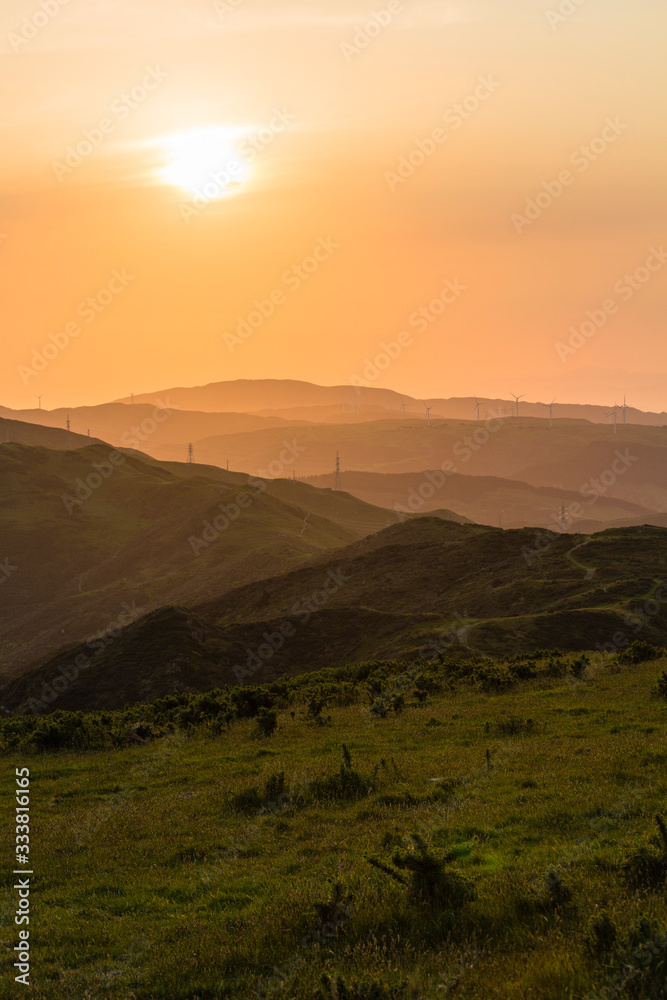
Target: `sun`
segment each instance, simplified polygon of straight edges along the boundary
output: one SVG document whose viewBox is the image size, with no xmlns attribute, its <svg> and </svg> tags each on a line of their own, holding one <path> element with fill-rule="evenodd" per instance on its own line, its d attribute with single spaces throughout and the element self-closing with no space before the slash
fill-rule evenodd
<svg viewBox="0 0 667 1000">
<path fill-rule="evenodd" d="M 223 126 L 191 129 L 162 137 L 160 145 L 166 155 L 167 162 L 157 171 L 161 180 L 208 201 L 226 197 L 239 192 L 252 174 L 249 160 L 244 157 L 242 139 L 246 129 Z"/>
</svg>

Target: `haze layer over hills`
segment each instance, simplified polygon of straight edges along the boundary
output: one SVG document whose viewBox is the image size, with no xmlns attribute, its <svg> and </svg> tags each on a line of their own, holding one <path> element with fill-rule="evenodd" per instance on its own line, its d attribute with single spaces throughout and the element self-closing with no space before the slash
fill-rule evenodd
<svg viewBox="0 0 667 1000">
<path fill-rule="evenodd" d="M 95 700 L 102 669 L 110 679 L 105 704 L 120 691 L 133 700 L 176 688 L 205 690 L 206 685 L 236 683 L 251 650 L 278 629 L 304 594 L 316 592 L 343 567 L 353 584 L 339 587 L 303 624 L 296 637 L 271 655 L 266 676 L 364 657 L 411 656 L 465 619 L 476 652 L 499 654 L 509 642 L 524 650 L 537 643 L 576 649 L 606 642 L 630 616 L 637 583 L 648 600 L 667 565 L 667 428 L 633 420 L 634 411 L 617 411 L 616 423 L 529 416 L 522 400 L 518 416 L 500 408 L 490 416 L 481 400 L 478 420 L 434 416 L 438 408 L 470 407 L 471 400 L 434 401 L 429 420 L 422 403 L 386 390 L 274 382 L 239 382 L 164 393 L 69 411 L 33 410 L 19 420 L 0 416 L 0 533 L 8 567 L 0 616 L 0 673 L 8 678 L 27 672 L 37 680 L 72 649 L 96 647 L 95 666 L 77 698 Z M 183 409 L 229 404 L 229 411 Z M 5 698 L 6 708 L 16 707 L 16 691 Z M 647 631 L 663 635 L 658 620 Z M 136 677 L 128 687 L 120 675 Z"/>
</svg>

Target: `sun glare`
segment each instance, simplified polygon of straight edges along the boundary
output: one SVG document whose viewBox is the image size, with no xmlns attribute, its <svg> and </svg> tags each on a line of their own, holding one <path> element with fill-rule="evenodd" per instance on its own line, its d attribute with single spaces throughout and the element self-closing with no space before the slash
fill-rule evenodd
<svg viewBox="0 0 667 1000">
<path fill-rule="evenodd" d="M 191 194 L 210 200 L 226 197 L 238 192 L 251 175 L 250 162 L 244 158 L 241 149 L 244 130 L 225 127 L 205 127 L 172 134 L 161 139 L 160 144 L 166 154 L 167 162 L 158 172 L 163 182 L 179 187 Z"/>
</svg>

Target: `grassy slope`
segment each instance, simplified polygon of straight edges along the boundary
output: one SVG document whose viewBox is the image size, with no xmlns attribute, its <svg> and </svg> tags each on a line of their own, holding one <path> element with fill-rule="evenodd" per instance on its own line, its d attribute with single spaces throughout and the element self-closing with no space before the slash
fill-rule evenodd
<svg viewBox="0 0 667 1000">
<path fill-rule="evenodd" d="M 70 649 L 0 689 L 0 703 L 14 712 L 80 654 L 86 654 L 91 662 L 79 680 L 62 694 L 57 707 L 72 709 L 113 708 L 158 697 L 172 690 L 204 690 L 238 682 L 237 668 L 251 666 L 253 683 L 322 668 L 331 663 L 357 662 L 374 658 L 412 658 L 431 644 L 462 657 L 474 652 L 496 656 L 539 648 L 586 649 L 610 643 L 617 634 L 667 645 L 666 592 L 661 587 L 667 562 L 667 529 L 612 529 L 584 540 L 562 535 L 549 542 L 543 552 L 526 562 L 524 549 L 535 550 L 536 534 L 528 530 L 502 531 L 425 517 L 393 526 L 343 548 L 313 557 L 307 567 L 235 589 L 193 609 L 163 608 L 129 626 L 93 656 L 87 646 Z M 287 622 L 294 632 L 272 650 L 264 644 Z M 322 589 L 328 578 L 336 582 L 327 596 Z M 260 664 L 254 658 L 262 646 L 267 651 Z"/>
<path fill-rule="evenodd" d="M 0 647 L 6 671 L 52 654 L 65 643 L 78 642 L 115 622 L 125 603 L 146 611 L 169 602 L 198 602 L 231 588 L 298 565 L 326 548 L 339 546 L 385 526 L 394 515 L 349 496 L 326 494 L 304 484 L 271 484 L 265 493 L 251 488 L 252 504 L 195 557 L 189 538 L 202 536 L 204 525 L 219 516 L 221 503 L 228 508 L 247 487 L 247 477 L 217 470 L 209 477 L 204 469 L 189 476 L 132 454 L 70 515 L 61 497 L 74 494 L 77 479 L 85 480 L 94 472 L 93 463 L 108 463 L 111 446 L 99 444 L 68 452 L 11 444 L 0 447 L 0 554 L 18 568 L 3 588 Z"/>
<path fill-rule="evenodd" d="M 0 417 L 0 448 L 5 444 L 9 443 L 63 450 L 67 447 L 66 410 L 64 416 L 53 426 L 46 426 L 36 423 Z M 79 434 L 72 430 L 70 434 L 70 445 L 73 449 L 101 443 L 96 437 L 88 438 L 86 432 Z M 46 411 L 34 411 L 40 414 Z"/>
<path fill-rule="evenodd" d="M 409 695 L 404 713 L 372 720 L 366 706 L 330 707 L 331 725 L 317 728 L 297 708 L 280 713 L 276 736 L 259 739 L 249 719 L 218 735 L 168 736 L 156 743 L 113 752 L 10 755 L 2 769 L 2 828 L 8 842 L 13 814 L 13 766 L 30 766 L 32 786 L 34 996 L 44 1000 L 105 997 L 131 1000 L 250 1000 L 257 997 L 314 1000 L 322 972 L 389 985 L 385 992 L 350 994 L 356 998 L 434 1000 L 453 991 L 463 1000 L 558 1000 L 608 995 L 609 972 L 585 950 L 590 922 L 606 909 L 622 934 L 644 914 L 667 924 L 666 894 L 629 889 L 620 878 L 619 863 L 654 832 L 653 815 L 665 808 L 666 702 L 650 698 L 662 662 L 631 668 L 596 668 L 587 682 L 558 679 L 527 682 L 505 695 L 485 695 L 467 688 L 431 697 L 420 708 Z M 459 867 L 474 880 L 479 897 L 456 916 L 408 901 L 405 890 L 365 862 L 368 854 L 388 861 L 397 841 L 418 831 L 433 849 L 456 847 Z M 368 775 L 378 766 L 378 789 L 357 801 L 276 803 L 268 813 L 233 811 L 231 797 L 283 770 L 291 797 L 315 778 L 338 771 L 343 742 L 351 749 L 353 767 Z M 349 923 L 322 947 L 303 946 L 303 938 L 323 927 L 314 905 L 329 901 L 334 881 L 351 897 Z M 574 897 L 568 907 L 541 910 L 520 901 L 543 892 L 545 872 L 554 866 Z M 532 735 L 503 736 L 497 724 L 511 717 L 536 721 Z M 426 801 L 435 778 L 457 779 L 449 801 Z M 408 792 L 412 805 L 388 805 L 382 798 Z M 3 904 L 13 910 L 12 876 L 4 880 Z"/>
</svg>

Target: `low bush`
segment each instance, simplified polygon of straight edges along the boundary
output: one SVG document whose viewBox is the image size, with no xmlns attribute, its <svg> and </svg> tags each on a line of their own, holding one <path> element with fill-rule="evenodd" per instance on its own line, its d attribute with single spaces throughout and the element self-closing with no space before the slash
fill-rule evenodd
<svg viewBox="0 0 667 1000">
<path fill-rule="evenodd" d="M 434 908 L 460 909 L 468 902 L 475 898 L 475 890 L 472 881 L 460 870 L 450 865 L 458 856 L 455 850 L 446 854 L 430 852 L 420 835 L 412 834 L 412 846 L 406 851 L 396 850 L 391 860 L 392 864 L 388 865 L 374 857 L 367 858 L 369 863 L 405 887 L 412 902 Z"/>
<path fill-rule="evenodd" d="M 645 641 L 636 640 L 619 653 L 618 658 L 618 662 L 625 665 L 633 665 L 658 659 L 664 655 L 664 649 L 655 646 Z"/>
<path fill-rule="evenodd" d="M 661 816 L 656 816 L 656 821 L 658 828 L 658 835 L 652 838 L 651 845 L 658 850 L 652 850 L 650 846 L 644 846 L 629 856 L 623 864 L 621 870 L 626 881 L 632 886 L 656 891 L 664 888 L 667 877 L 667 826 Z"/>
<path fill-rule="evenodd" d="M 347 747 L 343 744 L 343 759 L 339 771 L 333 774 L 316 778 L 310 783 L 309 790 L 313 798 L 317 800 L 353 800 L 368 796 L 375 789 L 376 783 L 375 776 L 364 776 L 352 767 L 351 756 Z"/>
<path fill-rule="evenodd" d="M 340 975 L 333 977 L 323 973 L 322 980 L 323 989 L 316 994 L 316 1000 L 407 1000 L 408 994 L 406 985 L 392 986 L 374 979 L 364 978 L 351 980 L 346 984 Z"/>
<path fill-rule="evenodd" d="M 657 922 L 644 918 L 621 940 L 616 939 L 610 957 L 606 958 L 608 970 L 606 988 L 601 997 L 621 997 L 633 1000 L 667 1000 L 667 933 L 659 928 Z"/>
</svg>

